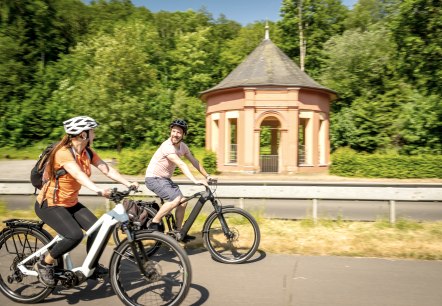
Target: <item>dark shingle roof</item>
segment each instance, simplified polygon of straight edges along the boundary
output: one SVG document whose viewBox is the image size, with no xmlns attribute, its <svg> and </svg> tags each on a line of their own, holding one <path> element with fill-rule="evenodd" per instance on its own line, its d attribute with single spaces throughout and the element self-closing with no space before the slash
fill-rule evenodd
<svg viewBox="0 0 442 306">
<path fill-rule="evenodd" d="M 202 94 L 217 90 L 238 87 L 250 87 L 267 85 L 272 86 L 295 87 L 304 87 L 325 90 L 333 93 L 335 92 L 319 84 L 311 78 L 304 72 L 286 55 L 269 39 L 264 39 L 258 47 L 235 69 L 223 80 L 217 85 L 201 93 Z"/>
</svg>

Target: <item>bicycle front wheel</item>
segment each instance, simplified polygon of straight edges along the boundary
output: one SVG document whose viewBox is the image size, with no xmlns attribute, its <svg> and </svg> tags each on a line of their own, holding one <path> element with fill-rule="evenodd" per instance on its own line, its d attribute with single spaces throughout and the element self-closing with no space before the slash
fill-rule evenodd
<svg viewBox="0 0 442 306">
<path fill-rule="evenodd" d="M 223 208 L 220 216 L 214 212 L 209 216 L 204 225 L 203 230 L 203 240 L 205 245 L 215 260 L 225 263 L 241 263 L 251 258 L 255 253 L 259 246 L 260 240 L 260 229 L 255 219 L 247 212 L 239 208 Z"/>
<path fill-rule="evenodd" d="M 36 303 L 45 299 L 54 289 L 47 287 L 40 282 L 37 276 L 28 276 L 23 274 L 16 265 L 30 255 L 49 242 L 49 239 L 43 233 L 27 228 L 16 228 L 7 230 L 0 235 L 0 291 L 10 299 L 19 303 Z M 37 257 L 25 264 L 28 269 L 33 270 L 33 265 L 38 261 Z"/>
<path fill-rule="evenodd" d="M 129 242 L 127 239 L 123 240 L 119 246 L 115 249 L 110 261 L 110 279 L 112 287 L 120 299 L 124 304 L 129 306 L 138 305 L 179 305 L 185 298 L 190 288 L 192 275 L 191 266 L 189 259 L 183 248 L 174 239 L 159 232 L 139 231 L 135 233 L 135 243 L 142 246 L 143 252 L 150 250 L 153 245 L 159 246 L 157 251 L 148 257 L 146 261 L 142 263 L 147 273 L 147 276 L 142 275 Z M 144 258 L 140 253 L 139 258 Z"/>
</svg>

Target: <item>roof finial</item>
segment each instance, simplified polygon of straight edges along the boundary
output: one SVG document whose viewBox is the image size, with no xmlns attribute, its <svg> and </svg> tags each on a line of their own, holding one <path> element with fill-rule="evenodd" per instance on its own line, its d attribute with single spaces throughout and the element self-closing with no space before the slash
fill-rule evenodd
<svg viewBox="0 0 442 306">
<path fill-rule="evenodd" d="M 270 39 L 269 36 L 269 29 L 268 20 L 266 20 L 265 33 L 265 40 L 269 40 Z"/>
</svg>

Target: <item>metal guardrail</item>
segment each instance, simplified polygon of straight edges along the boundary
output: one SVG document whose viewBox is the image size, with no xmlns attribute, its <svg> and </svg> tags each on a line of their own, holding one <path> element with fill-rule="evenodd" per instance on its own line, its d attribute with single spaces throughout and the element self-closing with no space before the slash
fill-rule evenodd
<svg viewBox="0 0 442 306">
<path fill-rule="evenodd" d="M 349 183 L 341 182 L 337 183 L 329 182 L 323 183 L 271 181 L 273 182 L 247 181 L 225 181 L 219 183 L 216 194 L 220 198 L 235 198 L 240 200 L 249 199 L 299 199 L 312 201 L 312 217 L 315 222 L 318 218 L 318 207 L 321 200 L 356 200 L 379 201 L 388 201 L 389 205 L 390 222 L 394 223 L 396 220 L 396 201 L 442 201 L 442 184 L 417 184 L 359 183 Z M 29 182 L 25 181 L 0 181 L 0 195 L 26 195 L 33 194 L 35 190 Z M 180 186 L 184 195 L 190 195 L 201 190 L 201 186 L 194 185 L 187 181 L 183 181 L 175 180 Z M 109 182 L 96 182 L 104 188 L 122 188 L 121 184 Z M 144 182 L 140 182 L 141 195 L 150 196 L 155 195 L 144 186 Z M 82 187 L 80 195 L 96 195 L 91 191 Z"/>
</svg>

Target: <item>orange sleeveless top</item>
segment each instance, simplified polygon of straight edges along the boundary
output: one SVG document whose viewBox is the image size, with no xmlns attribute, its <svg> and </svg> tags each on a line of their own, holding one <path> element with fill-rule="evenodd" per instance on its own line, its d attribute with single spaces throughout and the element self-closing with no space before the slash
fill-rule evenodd
<svg viewBox="0 0 442 306">
<path fill-rule="evenodd" d="M 37 197 L 37 201 L 40 203 L 47 199 L 48 206 L 56 206 L 72 207 L 78 203 L 78 195 L 82 186 L 76 180 L 73 176 L 68 173 L 67 174 L 60 176 L 58 180 L 58 187 L 55 191 L 55 185 L 56 181 L 55 178 L 47 182 L 43 187 Z M 64 147 L 55 152 L 54 166 L 56 171 L 62 168 L 68 162 L 76 161 L 83 172 L 90 177 L 91 175 L 91 164 L 97 163 L 100 159 L 98 155 L 93 151 L 91 150 L 93 154 L 91 161 L 85 148 L 81 154 L 75 154 L 75 159 L 68 147 Z"/>
</svg>

